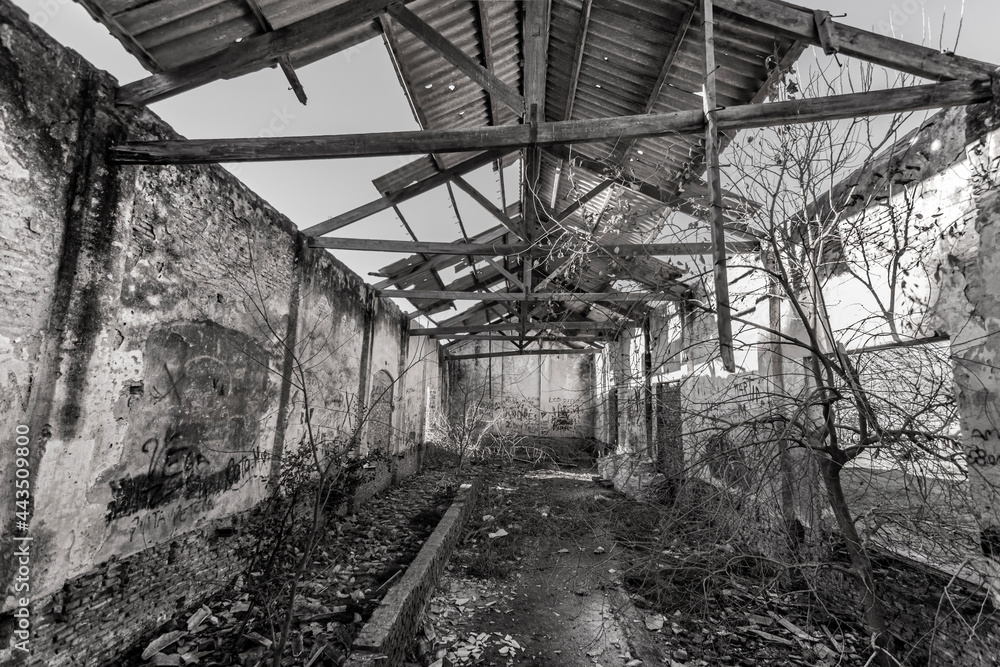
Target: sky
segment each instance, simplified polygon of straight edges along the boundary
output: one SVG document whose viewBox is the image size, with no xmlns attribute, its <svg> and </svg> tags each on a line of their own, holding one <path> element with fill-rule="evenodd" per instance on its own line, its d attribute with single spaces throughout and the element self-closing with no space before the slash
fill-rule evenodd
<svg viewBox="0 0 1000 667">
<path fill-rule="evenodd" d="M 311 135 L 419 129 L 380 37 L 297 70 L 309 98 L 307 106 L 299 105 L 279 69 L 269 69 L 228 81 L 219 81 L 151 105 L 151 109 L 187 138 L 210 138 Z M 955 50 L 959 55 L 1000 64 L 1000 42 L 995 34 L 1000 22 L 1000 1 L 987 0 L 801 0 L 796 4 L 830 11 L 840 22 L 934 47 Z M 414 158 L 387 157 L 335 160 L 227 165 L 240 179 L 303 229 L 379 197 L 371 181 Z M 13 0 L 50 34 L 126 84 L 148 74 L 103 27 L 71 0 Z M 421 241 L 453 241 L 460 235 L 446 189 L 439 188 L 399 207 Z M 391 209 L 338 231 L 337 236 L 409 240 L 407 234 Z M 371 283 L 380 280 L 367 275 L 403 256 L 390 254 L 336 251 L 337 256 Z M 491 227 L 496 222 L 462 191 L 455 189 L 456 202 L 470 235 Z M 491 168 L 483 168 L 467 178 L 499 205 L 499 180 Z M 509 201 L 516 198 L 517 165 L 507 169 Z M 826 57 L 807 53 L 801 66 Z"/>
</svg>

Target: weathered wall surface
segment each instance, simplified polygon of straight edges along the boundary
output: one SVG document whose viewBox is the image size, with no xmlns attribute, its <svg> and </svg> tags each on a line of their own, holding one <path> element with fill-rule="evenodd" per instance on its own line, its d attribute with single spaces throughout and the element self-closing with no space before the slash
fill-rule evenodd
<svg viewBox="0 0 1000 667">
<path fill-rule="evenodd" d="M 500 418 L 493 427 L 504 433 L 553 437 L 594 438 L 593 365 L 591 355 L 525 355 L 519 356 L 450 360 L 448 364 L 450 379 L 449 409 L 458 409 L 462 405 L 488 405 L 490 413 Z M 480 343 L 455 346 L 452 351 L 456 355 L 490 351 Z M 492 352 L 510 351 L 516 348 L 505 342 L 494 342 Z"/>
<path fill-rule="evenodd" d="M 5 643 L 22 606 L 30 609 L 33 664 L 103 664 L 117 648 L 223 584 L 239 563 L 231 557 L 240 537 L 229 537 L 242 514 L 262 498 L 279 456 L 306 441 L 306 402 L 318 445 L 328 451 L 385 452 L 384 463 L 368 491 L 388 482 L 394 472 L 411 473 L 424 430 L 424 403 L 407 399 L 407 321 L 393 304 L 379 300 L 361 280 L 327 252 L 310 249 L 291 223 L 218 166 L 169 168 L 119 167 L 107 161 L 107 147 L 124 138 L 170 138 L 173 131 L 150 113 L 115 108 L 115 82 L 29 24 L 21 11 L 0 1 L 0 371 L 0 511 L 2 606 L 0 633 Z M 424 340 L 414 386 L 419 391 L 438 380 L 435 345 Z M 30 567 L 13 555 L 20 537 L 29 537 Z M 20 449 L 14 446 L 17 432 L 25 433 Z M 15 591 L 20 576 L 31 585 Z"/>
</svg>

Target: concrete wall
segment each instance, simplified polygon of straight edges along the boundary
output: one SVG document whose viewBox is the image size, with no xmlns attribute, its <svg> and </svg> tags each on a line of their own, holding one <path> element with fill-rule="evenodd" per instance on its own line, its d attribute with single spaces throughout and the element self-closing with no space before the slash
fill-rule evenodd
<svg viewBox="0 0 1000 667">
<path fill-rule="evenodd" d="M 437 350 L 431 341 L 409 346 L 406 318 L 327 252 L 310 249 L 291 223 L 220 167 L 119 167 L 107 161 L 107 147 L 123 139 L 172 138 L 174 132 L 151 113 L 114 107 L 115 82 L 29 24 L 23 12 L 0 0 L 0 352 L 0 434 L 11 446 L 0 447 L 0 578 L 5 588 L 0 625 L 4 641 L 23 599 L 30 599 L 33 660 L 37 664 L 102 664 L 115 649 L 221 585 L 237 564 L 223 536 L 263 497 L 279 456 L 304 442 L 306 399 L 318 442 L 328 452 L 350 447 L 362 454 L 382 450 L 387 456 L 374 486 L 387 483 L 394 472 L 412 473 L 424 431 L 423 388 L 436 382 Z M 29 589 L 13 590 L 23 572 L 11 538 L 30 536 Z M 31 501 L 18 507 L 14 483 L 21 478 Z M 25 433 L 20 450 L 13 445 L 17 433 Z"/>
<path fill-rule="evenodd" d="M 617 488 L 631 495 L 640 495 L 646 487 L 662 483 L 665 477 L 675 481 L 684 475 L 684 462 L 680 415 L 680 391 L 693 351 L 684 337 L 690 336 L 681 304 L 670 304 L 651 311 L 646 325 L 625 330 L 595 358 L 596 436 L 606 447 L 599 464 L 602 476 L 614 482 Z"/>
<path fill-rule="evenodd" d="M 500 417 L 494 428 L 509 434 L 553 437 L 594 438 L 593 364 L 591 355 L 526 355 L 449 360 L 449 409 L 459 409 L 459 405 L 483 403 L 490 406 L 490 412 Z M 490 351 L 497 352 L 515 350 L 512 344 L 502 341 L 492 343 L 492 349 L 483 343 L 458 345 L 450 350 L 455 355 Z"/>
</svg>

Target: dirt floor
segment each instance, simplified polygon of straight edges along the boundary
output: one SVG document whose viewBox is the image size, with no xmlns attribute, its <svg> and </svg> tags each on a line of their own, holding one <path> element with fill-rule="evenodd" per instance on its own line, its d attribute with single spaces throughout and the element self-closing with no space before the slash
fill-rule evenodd
<svg viewBox="0 0 1000 667">
<path fill-rule="evenodd" d="M 628 621 L 615 611 L 615 591 L 619 578 L 614 545 L 594 534 L 568 535 L 547 532 L 529 537 L 515 563 L 498 563 L 494 567 L 514 566 L 504 585 L 492 579 L 465 576 L 455 567 L 444 578 L 429 611 L 425 632 L 447 647 L 439 662 L 475 662 L 486 665 L 536 665 L 571 666 L 594 663 L 609 667 L 637 664 L 630 650 Z M 609 497 L 609 492 L 594 488 L 590 474 L 532 474 L 524 488 L 545 484 L 547 493 L 568 504 L 596 496 Z M 517 540 L 495 518 L 484 522 L 495 526 L 476 541 Z M 458 560 L 475 561 L 475 543 L 458 555 Z M 553 510 L 544 505 L 535 509 L 543 520 Z"/>
<path fill-rule="evenodd" d="M 653 553 L 650 548 L 666 545 L 654 512 L 594 483 L 591 470 L 528 471 L 493 471 L 463 545 L 457 550 L 426 615 L 423 629 L 414 646 L 411 664 L 447 667 L 451 665 L 558 666 L 599 665 L 603 667 L 738 665 L 865 665 L 862 635 L 847 627 L 812 625 L 795 608 L 796 601 L 754 589 L 753 577 L 736 574 L 731 578 L 692 577 L 652 586 L 648 572 L 668 564 L 650 562 L 686 548 L 680 545 Z M 655 590 L 678 598 L 672 602 L 652 599 Z"/>
</svg>

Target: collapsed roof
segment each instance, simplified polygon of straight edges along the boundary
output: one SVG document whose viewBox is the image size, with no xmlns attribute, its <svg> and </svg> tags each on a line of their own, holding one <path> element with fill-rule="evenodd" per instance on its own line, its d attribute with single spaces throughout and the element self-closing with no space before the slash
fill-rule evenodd
<svg viewBox="0 0 1000 667">
<path fill-rule="evenodd" d="M 304 230 L 318 247 L 412 252 L 411 256 L 383 267 L 377 288 L 386 296 L 407 297 L 421 316 L 437 317 L 461 299 L 479 303 L 418 332 L 458 340 L 464 335 L 505 334 L 528 350 L 543 329 L 572 349 L 595 344 L 622 325 L 642 318 L 652 304 L 686 299 L 692 293 L 681 270 L 661 256 L 707 254 L 713 257 L 721 339 L 725 353 L 728 313 L 725 253 L 753 251 L 755 244 L 738 223 L 750 202 L 720 189 L 717 162 L 730 131 L 745 127 L 980 101 L 993 67 L 835 23 L 829 14 L 773 0 L 473 0 L 387 2 L 383 0 L 218 0 L 81 0 L 152 74 L 121 88 L 119 102 L 138 106 L 216 81 L 278 64 L 303 104 L 307 98 L 294 70 L 381 34 L 421 131 L 328 137 L 137 143 L 118 147 L 121 162 L 191 162 L 416 154 L 421 157 L 373 182 L 378 193 L 371 203 Z M 847 96 L 843 105 L 765 104 L 784 74 L 810 44 L 932 79 L 965 83 L 893 97 Z M 497 220 L 493 230 L 470 237 L 461 223 L 452 244 L 403 242 L 330 238 L 327 234 L 390 207 L 403 219 L 398 204 L 438 186 L 463 189 Z M 462 176 L 491 163 L 502 178 L 505 164 L 520 167 L 520 201 L 496 203 L 472 187 Z M 668 215 L 677 210 L 698 220 L 705 235 L 659 243 Z M 457 271 L 450 284 L 441 279 L 444 269 Z M 448 85 L 463 76 L 478 85 Z"/>
</svg>

